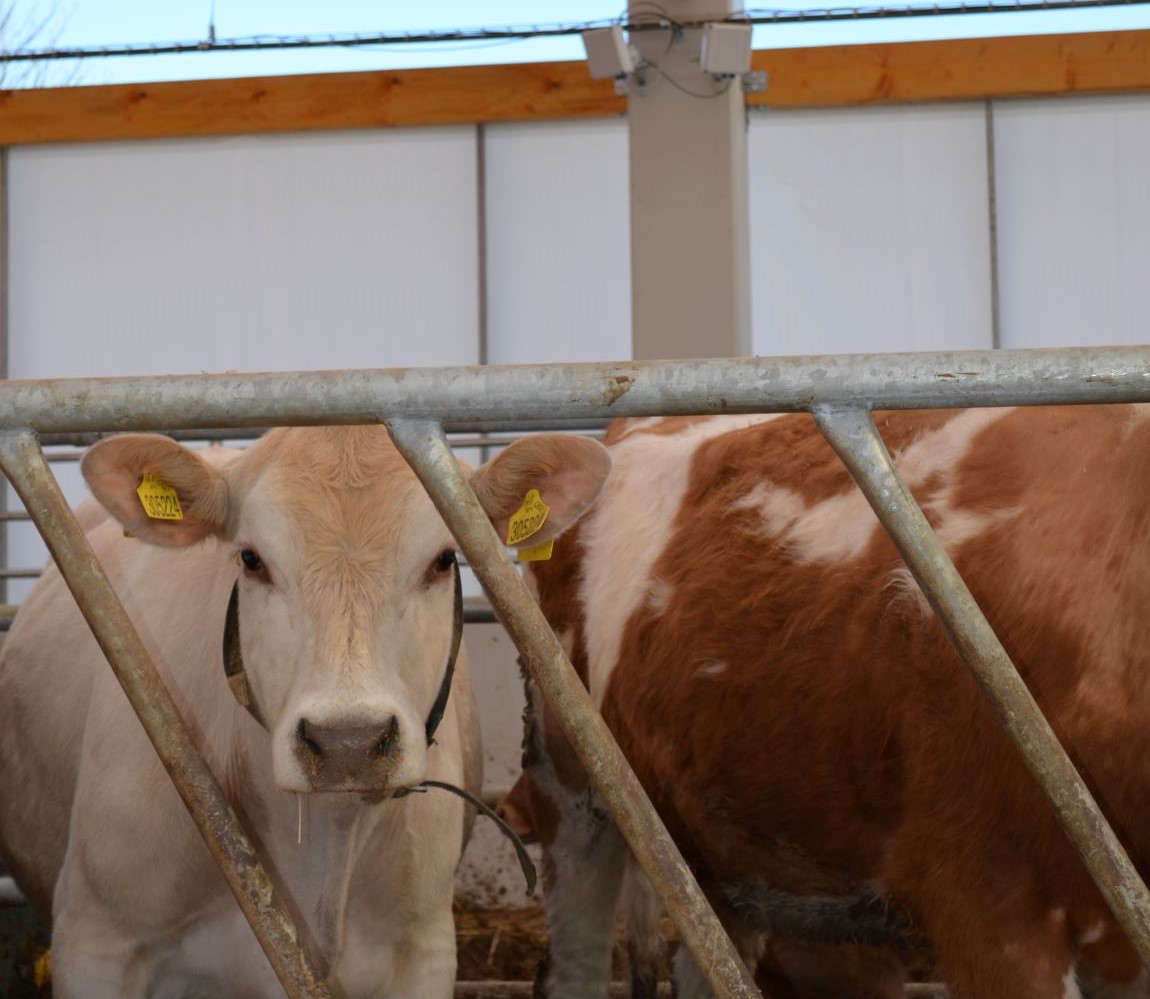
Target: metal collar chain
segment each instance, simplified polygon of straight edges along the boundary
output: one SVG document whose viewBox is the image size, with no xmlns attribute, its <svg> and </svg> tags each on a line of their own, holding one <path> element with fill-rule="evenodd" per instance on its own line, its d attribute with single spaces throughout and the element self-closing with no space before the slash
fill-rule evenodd
<svg viewBox="0 0 1150 999">
<path fill-rule="evenodd" d="M 448 658 L 438 694 L 425 723 L 426 742 L 429 748 L 434 744 L 434 734 L 443 718 L 453 680 L 456 662 L 461 643 L 463 627 L 463 609 L 461 575 L 457 560 L 453 563 L 454 585 L 454 601 L 452 635 Z"/>
</svg>

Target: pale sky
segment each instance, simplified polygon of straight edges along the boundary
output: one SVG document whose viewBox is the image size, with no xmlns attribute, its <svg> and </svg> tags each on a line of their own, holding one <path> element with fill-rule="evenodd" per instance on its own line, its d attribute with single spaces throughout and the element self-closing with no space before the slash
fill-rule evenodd
<svg viewBox="0 0 1150 999">
<path fill-rule="evenodd" d="M 206 38 L 213 20 L 217 38 L 410 31 L 583 22 L 615 18 L 624 12 L 624 3 L 599 0 L 435 0 L 375 0 L 85 0 L 9 0 L 16 26 L 48 21 L 31 48 L 195 41 Z M 281 51 L 264 53 L 222 53 L 94 59 L 50 64 L 26 83 L 23 70 L 10 70 L 4 85 L 94 84 L 487 63 L 522 62 L 584 58 L 579 38 L 523 41 Z M 1150 2 L 1109 9 L 923 17 L 889 20 L 758 27 L 755 48 L 765 48 L 996 35 L 1150 28 Z M 790 9 L 853 5 L 845 0 L 777 0 L 771 7 Z M 18 44 L 21 35 L 11 31 L 5 45 Z M 881 0 L 881 6 L 907 6 Z M 768 6 L 747 3 L 747 10 Z"/>
</svg>

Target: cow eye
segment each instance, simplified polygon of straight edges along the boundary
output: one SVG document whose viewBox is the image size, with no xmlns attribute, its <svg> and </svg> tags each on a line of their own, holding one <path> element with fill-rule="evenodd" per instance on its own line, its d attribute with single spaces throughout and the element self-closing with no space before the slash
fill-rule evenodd
<svg viewBox="0 0 1150 999">
<path fill-rule="evenodd" d="M 240 563 L 246 571 L 254 575 L 262 575 L 265 571 L 265 567 L 263 562 L 259 555 L 253 549 L 245 548 L 238 553 L 238 559 Z"/>
<path fill-rule="evenodd" d="M 457 560 L 456 552 L 452 549 L 446 549 L 436 557 L 433 566 L 434 570 L 439 573 L 447 573 L 456 564 Z"/>
</svg>

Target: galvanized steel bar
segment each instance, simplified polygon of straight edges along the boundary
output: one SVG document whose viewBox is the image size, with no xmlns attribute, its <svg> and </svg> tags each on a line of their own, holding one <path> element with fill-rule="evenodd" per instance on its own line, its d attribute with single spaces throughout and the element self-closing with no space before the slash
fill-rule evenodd
<svg viewBox="0 0 1150 999">
<path fill-rule="evenodd" d="M 755 358 L 623 363 L 396 369 L 9 382 L 0 385 L 0 428 L 30 427 L 41 433 L 124 430 L 179 426 L 187 429 L 376 422 L 380 413 L 477 427 L 559 418 L 578 420 L 633 416 L 808 410 L 813 405 L 840 406 L 881 401 L 883 409 L 1150 401 L 1150 348 L 1117 348 L 1079 350 L 993 351 L 782 358 Z"/>
<path fill-rule="evenodd" d="M 0 465 L 33 517 L 66 582 L 154 746 L 264 950 L 289 999 L 330 999 L 330 992 L 315 971 L 301 943 L 299 934 L 215 777 L 201 757 L 169 693 L 66 502 L 33 433 L 19 430 L 0 433 Z"/>
<path fill-rule="evenodd" d="M 566 656 L 560 644 L 515 568 L 509 563 L 500 542 L 461 471 L 441 428 L 435 421 L 398 418 L 386 420 L 394 442 L 423 483 L 468 559 L 583 765 L 599 791 L 680 934 L 720 999 L 754 999 L 760 995 L 750 974 L 717 919 Z"/>
<path fill-rule="evenodd" d="M 866 496 L 1000 720 L 1048 797 L 1100 890 L 1144 962 L 1150 967 L 1150 894 L 1047 721 L 895 467 L 869 412 L 861 408 L 843 409 L 817 407 L 812 411 L 817 423 Z"/>
</svg>

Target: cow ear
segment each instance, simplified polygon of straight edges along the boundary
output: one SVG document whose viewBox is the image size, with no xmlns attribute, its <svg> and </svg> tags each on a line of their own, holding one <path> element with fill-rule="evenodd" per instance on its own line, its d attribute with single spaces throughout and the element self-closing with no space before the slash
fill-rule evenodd
<svg viewBox="0 0 1150 999">
<path fill-rule="evenodd" d="M 228 519 L 228 486 L 221 472 L 190 450 L 163 436 L 147 434 L 124 434 L 101 441 L 88 450 L 81 462 L 83 475 L 96 498 L 121 523 L 128 534 L 154 544 L 173 547 L 188 545 L 223 532 Z"/>
<path fill-rule="evenodd" d="M 590 438 L 558 434 L 543 434 L 520 439 L 474 473 L 471 479 L 473 489 L 502 539 L 508 540 L 509 519 L 522 508 L 530 490 L 535 490 L 549 510 L 541 528 L 523 538 L 524 543 L 538 545 L 556 537 L 576 521 L 598 497 L 610 469 L 610 457 L 605 447 Z"/>
</svg>

